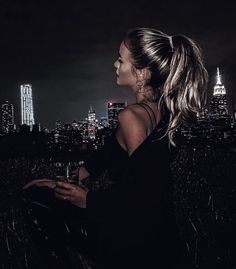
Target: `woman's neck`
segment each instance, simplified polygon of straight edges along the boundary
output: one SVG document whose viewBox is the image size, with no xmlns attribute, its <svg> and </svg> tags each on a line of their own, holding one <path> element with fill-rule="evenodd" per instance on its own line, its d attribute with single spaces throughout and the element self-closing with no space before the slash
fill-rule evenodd
<svg viewBox="0 0 236 269">
<path fill-rule="evenodd" d="M 145 87 L 141 90 L 143 91 L 137 90 L 139 89 L 134 89 L 135 95 L 136 103 L 153 103 L 153 92 L 151 88 L 149 87 Z"/>
<path fill-rule="evenodd" d="M 151 100 L 153 99 L 152 96 L 148 96 L 144 93 L 136 93 L 135 95 L 136 103 L 155 103 L 157 102 Z"/>
<path fill-rule="evenodd" d="M 148 100 L 147 98 L 140 94 L 137 94 L 135 95 L 136 99 L 136 103 L 144 103 L 146 104 L 152 109 L 156 116 L 156 123 L 158 123 L 161 117 L 161 114 L 159 109 L 158 104 L 156 101 Z"/>
<path fill-rule="evenodd" d="M 136 101 L 136 103 L 140 103 L 144 102 L 146 98 L 145 99 L 142 93 L 136 93 L 135 97 Z"/>
</svg>

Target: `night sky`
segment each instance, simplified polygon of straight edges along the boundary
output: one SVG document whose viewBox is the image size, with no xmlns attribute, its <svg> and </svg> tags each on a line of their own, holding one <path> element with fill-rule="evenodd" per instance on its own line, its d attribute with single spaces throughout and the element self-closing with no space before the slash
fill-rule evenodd
<svg viewBox="0 0 236 269">
<path fill-rule="evenodd" d="M 201 45 L 211 80 L 209 87 L 209 93 L 211 93 L 217 66 L 221 68 L 227 92 L 235 101 L 236 107 L 236 46 L 235 23 L 236 6 L 235 1 L 223 1 L 219 4 L 214 1 L 193 1 L 189 0 L 179 1 L 162 0 L 122 1 L 62 1 L 0 0 L 0 97 L 0 102 L 8 100 L 15 105 L 17 124 L 20 120 L 20 84 L 29 83 L 33 85 L 33 92 L 35 115 L 36 122 L 40 122 L 42 126 L 52 128 L 56 119 L 60 119 L 64 122 L 70 122 L 75 119 L 79 120 L 85 117 L 89 108 L 90 104 L 95 108 L 98 118 L 106 115 L 106 101 L 133 101 L 131 89 L 116 86 L 116 79 L 113 64 L 117 57 L 120 43 L 126 31 L 132 27 L 153 27 L 170 34 L 184 34 L 193 38 Z"/>
</svg>

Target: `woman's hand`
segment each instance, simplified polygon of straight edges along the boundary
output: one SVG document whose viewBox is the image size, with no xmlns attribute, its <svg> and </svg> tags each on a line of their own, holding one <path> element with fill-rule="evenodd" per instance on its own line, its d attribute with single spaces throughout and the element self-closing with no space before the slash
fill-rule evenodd
<svg viewBox="0 0 236 269">
<path fill-rule="evenodd" d="M 51 179 L 35 179 L 28 183 L 22 188 L 25 189 L 26 189 L 33 186 L 42 187 L 47 187 L 53 189 L 56 187 L 56 181 Z"/>
<path fill-rule="evenodd" d="M 26 189 L 33 186 L 42 187 L 47 187 L 55 190 L 55 196 L 60 199 L 62 200 L 66 200 L 77 206 L 82 208 L 86 208 L 86 199 L 88 191 L 88 189 L 84 188 L 82 188 L 73 184 L 68 183 L 60 181 L 57 181 L 49 179 L 35 179 L 30 182 L 23 187 L 23 189 Z"/>
<path fill-rule="evenodd" d="M 86 208 L 86 199 L 88 191 L 88 189 L 82 188 L 73 184 L 68 183 L 64 182 L 58 182 L 56 183 L 55 192 L 55 196 L 60 199 L 65 200 L 66 200 L 77 206 L 81 208 Z"/>
</svg>

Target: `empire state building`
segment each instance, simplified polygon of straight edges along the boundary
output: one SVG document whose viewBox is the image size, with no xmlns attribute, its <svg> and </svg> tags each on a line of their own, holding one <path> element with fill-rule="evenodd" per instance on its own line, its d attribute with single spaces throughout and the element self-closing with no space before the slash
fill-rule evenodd
<svg viewBox="0 0 236 269">
<path fill-rule="evenodd" d="M 228 115 L 227 100 L 226 95 L 226 91 L 225 87 L 222 83 L 221 76 L 219 69 L 220 68 L 217 68 L 216 81 L 216 83 L 214 87 L 213 96 L 210 102 L 210 113 L 214 116 L 224 116 Z"/>
</svg>

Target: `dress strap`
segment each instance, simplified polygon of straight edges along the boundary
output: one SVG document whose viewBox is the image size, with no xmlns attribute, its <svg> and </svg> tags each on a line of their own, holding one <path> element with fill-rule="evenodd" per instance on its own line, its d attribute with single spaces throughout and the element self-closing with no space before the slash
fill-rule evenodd
<svg viewBox="0 0 236 269">
<path fill-rule="evenodd" d="M 144 103 L 137 103 L 137 105 L 139 105 L 144 108 L 148 115 L 150 119 L 152 125 L 152 129 L 154 129 L 156 124 L 156 117 L 154 112 L 150 106 Z M 153 124 L 153 118 L 151 116 L 150 111 L 149 113 L 150 109 L 154 117 L 155 121 Z M 149 109 L 146 108 L 148 107 Z"/>
<path fill-rule="evenodd" d="M 152 107 L 145 103 L 141 103 L 150 109 L 153 115 L 155 120 L 154 125 L 155 127 L 157 120 L 156 115 L 155 114 L 152 108 L 150 108 Z"/>
</svg>

